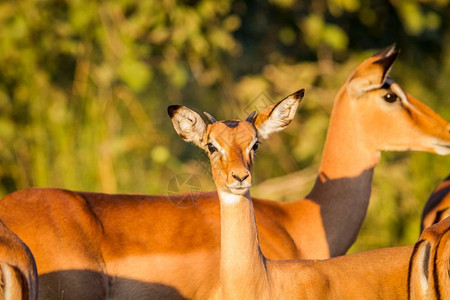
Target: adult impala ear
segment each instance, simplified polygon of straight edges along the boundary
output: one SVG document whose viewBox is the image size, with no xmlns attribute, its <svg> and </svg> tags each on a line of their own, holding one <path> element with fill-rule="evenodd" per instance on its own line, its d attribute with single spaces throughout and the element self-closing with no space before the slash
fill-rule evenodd
<svg viewBox="0 0 450 300">
<path fill-rule="evenodd" d="M 347 88 L 349 95 L 358 97 L 367 91 L 379 88 L 383 85 L 392 66 L 399 52 L 395 44 L 379 52 L 361 63 L 349 78 Z"/>
<path fill-rule="evenodd" d="M 286 126 L 290 124 L 294 117 L 299 103 L 304 97 L 304 89 L 302 89 L 290 95 L 276 104 L 270 106 L 260 112 L 259 113 L 254 121 L 254 125 L 258 131 L 258 136 L 264 139 L 268 138 L 270 134 L 283 130 Z"/>
<path fill-rule="evenodd" d="M 170 117 L 174 127 L 178 135 L 183 139 L 188 142 L 192 142 L 198 146 L 202 148 L 202 143 L 206 130 L 207 125 L 202 118 L 198 113 L 184 106 L 176 105 L 172 105 L 168 107 L 168 113 Z"/>
</svg>

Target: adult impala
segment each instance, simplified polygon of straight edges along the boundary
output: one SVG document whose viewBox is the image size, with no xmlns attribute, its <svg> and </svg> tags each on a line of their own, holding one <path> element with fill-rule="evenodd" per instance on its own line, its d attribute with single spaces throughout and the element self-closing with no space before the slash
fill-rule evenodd
<svg viewBox="0 0 450 300">
<path fill-rule="evenodd" d="M 45 299 L 60 296 L 89 299 L 110 297 L 120 298 L 125 292 L 130 298 L 139 299 L 149 295 L 176 296 L 202 299 L 217 283 L 220 244 L 219 239 L 220 226 L 219 203 L 216 192 L 199 193 L 196 204 L 186 208 L 173 205 L 183 200 L 186 195 L 174 196 L 169 201 L 168 196 L 112 195 L 52 189 L 27 189 L 8 195 L 0 201 L 0 217 L 31 249 L 36 259 L 40 278 L 40 294 Z M 371 191 L 373 169 L 377 165 L 381 150 L 420 150 L 443 154 L 450 153 L 450 136 L 448 123 L 426 106 L 403 91 L 401 87 L 388 78 L 387 74 L 398 52 L 392 47 L 363 62 L 348 79 L 337 95 L 332 113 L 318 178 L 312 191 L 306 198 L 290 203 L 281 203 L 253 198 L 262 251 L 267 257 L 275 259 L 310 258 L 322 258 L 344 254 L 356 238 L 367 210 Z M 259 112 L 259 118 L 276 116 L 272 112 L 278 105 Z M 257 119 L 254 126 L 260 126 Z"/>
<path fill-rule="evenodd" d="M 208 152 L 213 176 L 217 189 L 220 202 L 221 234 L 220 283 L 217 288 L 212 290 L 208 298 L 227 299 L 406 299 L 408 295 L 413 299 L 421 299 L 431 291 L 443 296 L 429 299 L 449 299 L 449 277 L 450 237 L 448 233 L 450 222 L 426 230 L 414 252 L 408 273 L 408 268 L 413 247 L 402 247 L 378 250 L 321 261 L 301 260 L 278 261 L 266 258 L 260 249 L 254 211 L 249 189 L 252 185 L 252 173 L 255 154 L 260 139 L 277 130 L 277 126 L 272 126 L 270 131 L 260 134 L 251 114 L 245 121 L 226 121 L 218 122 L 210 116 L 212 124 L 206 125 L 197 113 L 185 107 L 173 106 L 168 110 L 177 132 L 182 138 L 193 143 Z M 426 248 L 428 255 L 421 254 L 422 246 Z M 436 262 L 433 270 L 424 267 Z M 436 272 L 440 273 L 436 280 L 432 275 Z M 420 277 L 427 278 L 425 282 Z"/>
<path fill-rule="evenodd" d="M 36 266 L 34 259 L 28 247 L 12 232 L 0 221 L 0 299 L 9 300 L 37 300 L 38 294 L 38 278 Z"/>
<path fill-rule="evenodd" d="M 422 212 L 421 231 L 435 223 L 439 222 L 445 218 L 450 216 L 450 175 L 440 183 L 433 192 L 429 198 Z"/>
</svg>

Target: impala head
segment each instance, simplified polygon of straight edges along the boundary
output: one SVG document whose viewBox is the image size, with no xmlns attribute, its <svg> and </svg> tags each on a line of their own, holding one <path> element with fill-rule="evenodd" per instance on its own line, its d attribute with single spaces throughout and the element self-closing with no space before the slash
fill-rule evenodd
<svg viewBox="0 0 450 300">
<path fill-rule="evenodd" d="M 181 138 L 188 142 L 192 142 L 207 152 L 211 163 L 213 176 L 218 190 L 244 195 L 252 185 L 252 174 L 254 158 L 260 139 L 266 139 L 270 134 L 284 129 L 294 118 L 298 104 L 305 94 L 303 89 L 268 107 L 257 114 L 253 112 L 243 121 L 238 120 L 216 121 L 209 113 L 205 113 L 211 124 L 205 123 L 200 114 L 184 106 L 174 105 L 168 107 L 168 113 L 176 131 Z"/>
<path fill-rule="evenodd" d="M 348 102 L 346 109 L 354 109 L 354 116 L 355 130 L 362 130 L 362 135 L 367 145 L 377 151 L 388 150 L 398 151 L 413 150 L 426 151 L 443 155 L 450 154 L 450 124 L 424 104 L 403 90 L 401 86 L 387 76 L 399 52 L 394 45 L 364 61 L 349 78 L 341 93 Z"/>
</svg>

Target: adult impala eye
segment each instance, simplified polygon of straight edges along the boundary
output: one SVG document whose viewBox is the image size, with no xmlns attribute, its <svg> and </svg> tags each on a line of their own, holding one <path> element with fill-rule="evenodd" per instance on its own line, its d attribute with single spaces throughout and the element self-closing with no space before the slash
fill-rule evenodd
<svg viewBox="0 0 450 300">
<path fill-rule="evenodd" d="M 384 100 L 387 102 L 391 103 L 395 102 L 398 98 L 398 96 L 394 93 L 387 93 L 387 94 L 383 96 Z"/>
<path fill-rule="evenodd" d="M 257 150 L 259 146 L 259 142 L 255 142 L 255 143 L 252 148 L 253 151 L 256 151 Z"/>
<path fill-rule="evenodd" d="M 208 143 L 207 145 L 208 149 L 211 154 L 215 152 L 216 150 L 217 152 L 217 148 L 212 145 L 212 143 Z"/>
</svg>

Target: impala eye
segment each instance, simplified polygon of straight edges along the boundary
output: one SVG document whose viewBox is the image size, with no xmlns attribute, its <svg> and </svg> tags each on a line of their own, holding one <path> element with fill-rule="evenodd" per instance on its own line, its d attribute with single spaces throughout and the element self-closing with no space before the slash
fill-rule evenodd
<svg viewBox="0 0 450 300">
<path fill-rule="evenodd" d="M 255 143 L 252 148 L 253 151 L 256 151 L 257 150 L 259 146 L 259 142 L 258 141 L 256 142 Z"/>
<path fill-rule="evenodd" d="M 215 152 L 216 150 L 217 152 L 217 148 L 212 145 L 212 143 L 208 143 L 207 145 L 208 149 L 211 154 Z"/>
<path fill-rule="evenodd" d="M 391 103 L 395 102 L 398 98 L 398 96 L 394 93 L 390 92 L 383 96 L 384 100 L 387 102 Z"/>
</svg>

